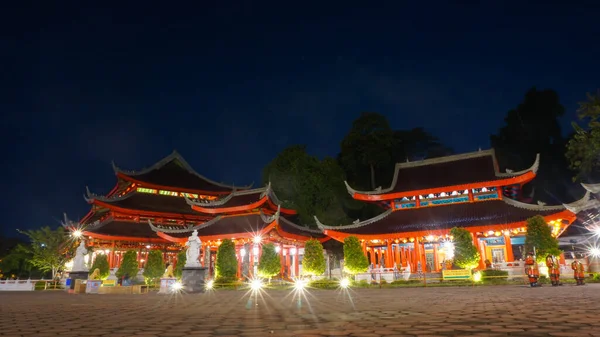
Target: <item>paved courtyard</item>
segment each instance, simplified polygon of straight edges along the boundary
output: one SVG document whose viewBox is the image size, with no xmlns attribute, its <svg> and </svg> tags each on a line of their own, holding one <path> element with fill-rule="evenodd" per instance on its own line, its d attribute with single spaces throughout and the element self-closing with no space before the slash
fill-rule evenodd
<svg viewBox="0 0 600 337">
<path fill-rule="evenodd" d="M 592 284 L 582 287 L 567 285 L 558 288 L 546 287 L 532 289 L 522 286 L 434 288 L 355 289 L 347 291 L 312 290 L 300 304 L 287 291 L 268 291 L 250 302 L 244 291 L 220 291 L 204 294 L 163 296 L 155 294 L 135 295 L 77 295 L 60 292 L 44 292 L 0 293 L 0 336 L 148 336 L 410 336 L 600 336 L 600 284 Z"/>
</svg>

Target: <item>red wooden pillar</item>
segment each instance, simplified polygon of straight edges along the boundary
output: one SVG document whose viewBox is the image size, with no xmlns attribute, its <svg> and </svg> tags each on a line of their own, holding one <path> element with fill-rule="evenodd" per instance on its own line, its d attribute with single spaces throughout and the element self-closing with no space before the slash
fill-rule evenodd
<svg viewBox="0 0 600 337">
<path fill-rule="evenodd" d="M 506 230 L 504 234 L 506 253 L 507 251 L 506 262 L 514 262 L 514 256 L 511 241 L 510 235 Z"/>
<path fill-rule="evenodd" d="M 279 245 L 280 263 L 281 267 L 280 269 L 280 273 L 282 277 L 284 276 L 285 266 L 285 262 L 284 249 L 283 244 L 281 244 Z"/>
<path fill-rule="evenodd" d="M 439 270 L 438 251 L 438 243 L 433 243 L 433 271 L 438 272 Z"/>
<path fill-rule="evenodd" d="M 386 268 L 392 268 L 393 266 L 393 258 L 391 241 L 389 240 L 388 240 L 386 252 Z"/>
<path fill-rule="evenodd" d="M 475 233 L 471 233 L 473 240 L 474 245 L 476 248 L 479 253 L 480 251 L 480 258 L 479 265 L 479 269 L 485 269 L 484 255 L 482 254 L 480 246 L 480 242 L 476 234 Z"/>
<path fill-rule="evenodd" d="M 295 248 L 294 265 L 295 277 L 299 277 L 299 249 L 300 248 L 296 247 Z"/>
</svg>

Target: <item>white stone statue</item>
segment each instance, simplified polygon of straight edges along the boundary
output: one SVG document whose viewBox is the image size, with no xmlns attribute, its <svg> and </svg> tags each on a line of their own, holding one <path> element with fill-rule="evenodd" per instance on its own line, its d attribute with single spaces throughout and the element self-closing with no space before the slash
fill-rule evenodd
<svg viewBox="0 0 600 337">
<path fill-rule="evenodd" d="M 88 267 L 87 267 L 85 262 L 84 255 L 85 255 L 89 254 L 85 246 L 85 241 L 82 240 L 79 246 L 76 250 L 76 255 L 75 255 L 73 264 L 72 271 L 88 271 Z"/>
<path fill-rule="evenodd" d="M 199 260 L 200 255 L 201 241 L 198 235 L 197 230 L 194 230 L 192 234 L 188 239 L 186 243 L 187 250 L 186 253 L 186 262 L 184 267 L 188 268 L 189 267 L 193 268 L 196 267 L 201 267 Z"/>
</svg>

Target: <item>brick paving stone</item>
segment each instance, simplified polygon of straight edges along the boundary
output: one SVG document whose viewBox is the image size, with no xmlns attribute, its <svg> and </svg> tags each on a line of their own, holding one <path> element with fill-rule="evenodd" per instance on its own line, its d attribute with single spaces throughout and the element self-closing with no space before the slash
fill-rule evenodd
<svg viewBox="0 0 600 337">
<path fill-rule="evenodd" d="M 198 295 L 160 296 L 155 294 L 106 296 L 77 295 L 60 292 L 2 293 L 0 303 L 0 326 L 8 327 L 0 331 L 0 336 L 61 336 L 65 337 L 84 336 L 138 337 L 147 336 L 282 336 L 394 336 L 440 335 L 447 336 L 549 336 L 577 336 L 600 335 L 600 285 L 592 284 L 584 288 L 564 287 L 531 289 L 523 286 L 479 287 L 353 289 L 347 292 L 319 290 L 312 290 L 300 309 L 286 291 L 269 291 L 261 298 L 254 299 L 250 309 L 245 308 L 248 298 L 243 291 L 219 291 Z"/>
</svg>

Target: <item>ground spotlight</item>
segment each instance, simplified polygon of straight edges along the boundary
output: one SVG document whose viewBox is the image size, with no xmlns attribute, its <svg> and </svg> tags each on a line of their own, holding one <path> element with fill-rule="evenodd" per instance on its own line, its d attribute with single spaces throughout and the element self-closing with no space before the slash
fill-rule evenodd
<svg viewBox="0 0 600 337">
<path fill-rule="evenodd" d="M 346 289 L 350 287 L 350 280 L 347 278 L 342 278 L 339 283 L 341 288 L 344 289 Z"/>
<path fill-rule="evenodd" d="M 214 288 L 214 280 L 210 280 L 206 283 L 205 288 L 208 290 L 210 290 Z"/>
<path fill-rule="evenodd" d="M 175 282 L 172 286 L 173 291 L 176 291 L 177 292 L 183 289 L 183 286 L 181 282 Z"/>
<path fill-rule="evenodd" d="M 477 271 L 473 273 L 472 278 L 473 276 L 473 281 L 476 282 L 480 282 L 482 279 L 482 273 L 479 271 Z"/>
<path fill-rule="evenodd" d="M 591 247 L 589 251 L 589 255 L 593 257 L 600 257 L 600 248 L 596 247 Z"/>
<path fill-rule="evenodd" d="M 79 229 L 77 229 L 72 232 L 72 236 L 76 238 L 80 238 L 83 234 L 83 232 Z"/>
<path fill-rule="evenodd" d="M 303 279 L 296 279 L 294 283 L 294 289 L 298 290 L 299 291 L 304 290 L 308 284 L 308 281 Z"/>
<path fill-rule="evenodd" d="M 263 284 L 261 280 L 259 279 L 254 279 L 250 282 L 250 286 L 252 290 L 256 291 L 260 290 L 263 286 Z"/>
</svg>

